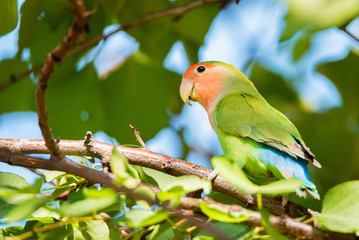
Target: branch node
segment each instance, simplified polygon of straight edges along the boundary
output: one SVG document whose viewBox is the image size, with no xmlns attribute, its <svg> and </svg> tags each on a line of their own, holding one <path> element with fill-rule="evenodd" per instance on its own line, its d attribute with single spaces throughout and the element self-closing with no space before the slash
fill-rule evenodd
<svg viewBox="0 0 359 240">
<path fill-rule="evenodd" d="M 61 57 L 56 55 L 55 53 L 51 53 L 51 55 L 53 59 L 56 63 L 60 63 L 62 59 Z"/>
<path fill-rule="evenodd" d="M 85 137 L 84 145 L 86 146 L 90 146 L 91 142 L 94 140 L 93 135 L 91 131 L 87 131 Z"/>
<path fill-rule="evenodd" d="M 134 134 L 136 138 L 136 141 L 141 145 L 143 149 L 148 150 L 149 150 L 148 148 L 142 139 L 140 135 L 140 132 L 135 129 L 133 125 L 129 124 L 130 127 Z"/>
</svg>

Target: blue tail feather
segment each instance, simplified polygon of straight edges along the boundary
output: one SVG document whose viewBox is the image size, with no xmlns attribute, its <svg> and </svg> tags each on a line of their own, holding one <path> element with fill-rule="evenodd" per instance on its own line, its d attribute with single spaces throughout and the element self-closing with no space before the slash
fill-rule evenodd
<svg viewBox="0 0 359 240">
<path fill-rule="evenodd" d="M 259 157 L 263 162 L 269 164 L 269 168 L 272 167 L 276 168 L 282 174 L 282 178 L 287 178 L 286 175 L 288 175 L 293 178 L 302 181 L 304 186 L 309 193 L 315 198 L 319 199 L 319 195 L 314 184 L 310 181 L 306 160 L 298 158 L 297 159 L 285 153 L 270 147 L 263 145 L 259 150 L 258 148 Z M 305 192 L 303 194 L 302 190 L 298 189 L 301 193 L 302 196 Z"/>
</svg>

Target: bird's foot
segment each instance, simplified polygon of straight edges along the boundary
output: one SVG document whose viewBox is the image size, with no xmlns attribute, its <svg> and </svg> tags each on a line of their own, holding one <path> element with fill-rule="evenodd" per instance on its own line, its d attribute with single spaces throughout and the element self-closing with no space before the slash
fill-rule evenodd
<svg viewBox="0 0 359 240">
<path fill-rule="evenodd" d="M 218 171 L 219 170 L 215 169 L 208 175 L 208 179 L 209 181 L 213 181 L 218 175 Z"/>
<path fill-rule="evenodd" d="M 289 195 L 283 195 L 282 198 L 282 207 L 284 208 L 287 204 L 289 199 Z"/>
</svg>

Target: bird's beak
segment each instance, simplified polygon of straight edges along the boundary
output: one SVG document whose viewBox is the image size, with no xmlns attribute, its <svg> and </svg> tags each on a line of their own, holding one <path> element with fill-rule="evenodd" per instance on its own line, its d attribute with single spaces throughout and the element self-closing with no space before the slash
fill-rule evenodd
<svg viewBox="0 0 359 240">
<path fill-rule="evenodd" d="M 187 104 L 191 106 L 192 106 L 190 102 L 188 101 L 190 100 L 194 90 L 194 86 L 192 82 L 184 78 L 182 81 L 180 88 L 180 95 L 183 101 Z"/>
</svg>

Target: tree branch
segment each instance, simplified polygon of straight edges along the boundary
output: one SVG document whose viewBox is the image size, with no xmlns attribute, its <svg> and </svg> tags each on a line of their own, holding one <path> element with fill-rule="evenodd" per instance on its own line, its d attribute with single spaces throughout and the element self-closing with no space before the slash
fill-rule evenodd
<svg viewBox="0 0 359 240">
<path fill-rule="evenodd" d="M 136 130 L 134 126 L 130 124 L 129 125 L 130 127 L 133 132 L 134 136 L 135 134 L 136 140 L 140 145 L 141 145 L 143 149 L 149 150 L 148 148 L 142 139 L 140 135 L 140 132 Z"/>
<path fill-rule="evenodd" d="M 36 96 L 38 112 L 38 117 L 39 125 L 47 147 L 50 151 L 51 155 L 57 158 L 64 158 L 65 155 L 61 153 L 57 143 L 53 137 L 52 132 L 50 128 L 48 123 L 47 110 L 45 101 L 45 97 L 46 91 L 51 74 L 54 70 L 55 64 L 59 63 L 62 59 L 65 54 L 74 44 L 80 36 L 84 31 L 90 14 L 85 10 L 85 6 L 82 0 L 69 0 L 70 3 L 74 10 L 75 14 L 75 18 L 74 22 L 70 28 L 69 28 L 67 36 L 63 38 L 60 44 L 50 53 L 46 55 L 45 61 L 42 67 L 40 75 L 38 80 L 38 84 L 36 92 Z"/>
<path fill-rule="evenodd" d="M 118 146 L 117 149 L 128 159 L 130 164 L 137 165 L 157 170 L 174 176 L 195 175 L 204 178 L 208 178 L 212 171 L 201 166 L 150 151 L 137 148 L 131 148 Z M 88 156 L 100 158 L 104 161 L 108 160 L 112 152 L 113 145 L 99 142 L 93 139 L 89 140 L 87 136 L 85 142 L 80 140 L 62 140 L 59 144 L 60 150 L 67 155 Z M 50 154 L 43 140 L 11 139 L 0 139 L 0 151 L 3 151 L 18 154 Z M 297 217 L 305 215 L 310 215 L 306 209 L 291 202 L 290 202 L 283 208 L 280 201 L 267 197 L 263 197 L 263 204 L 272 214 L 279 215 L 286 214 L 292 217 Z M 243 194 L 238 192 L 234 187 L 227 183 L 218 175 L 212 182 L 213 189 L 238 199 L 243 202 L 249 207 L 257 207 L 256 197 L 249 194 Z M 91 141 L 90 146 L 84 143 Z"/>
<path fill-rule="evenodd" d="M 342 28 L 344 29 L 340 29 L 343 31 L 352 38 L 356 41 L 359 42 L 359 38 L 354 35 L 345 28 Z"/>
<path fill-rule="evenodd" d="M 118 186 L 114 183 L 115 179 L 114 175 L 110 173 L 101 172 L 73 162 L 65 158 L 60 161 L 54 161 L 38 158 L 9 153 L 0 151 L 0 162 L 8 163 L 9 165 L 20 166 L 31 168 L 38 168 L 61 171 L 79 176 L 84 178 L 93 184 L 98 183 L 103 184 L 117 191 L 125 194 L 136 199 L 144 200 L 151 204 L 160 206 L 169 211 L 174 211 L 167 207 L 167 202 L 161 203 L 158 199 L 154 200 L 140 193 L 136 193 L 133 189 L 129 189 L 123 186 Z M 230 240 L 227 236 L 220 232 L 210 224 L 194 219 L 190 216 L 181 215 L 180 213 L 174 212 L 177 216 L 185 217 L 190 222 L 204 228 L 212 235 L 218 239 Z M 194 208 L 199 209 L 198 200 L 196 199 L 185 198 L 179 203 L 179 208 L 192 209 Z M 149 188 L 156 193 L 160 190 L 152 186 Z"/>
<path fill-rule="evenodd" d="M 93 38 L 79 45 L 75 48 L 68 52 L 60 58 L 63 60 L 65 60 L 82 52 L 96 45 L 101 41 L 107 39 L 116 33 L 122 31 L 128 30 L 148 22 L 161 18 L 174 15 L 177 19 L 184 15 L 188 12 L 195 9 L 205 5 L 216 3 L 228 3 L 234 0 L 197 0 L 199 1 L 192 2 L 186 5 L 181 6 L 174 8 L 169 9 L 151 14 L 127 24 L 123 25 L 117 29 L 105 35 L 101 35 Z M 22 79 L 30 75 L 31 73 L 39 71 L 42 67 L 42 65 L 39 65 L 22 73 L 15 75 L 10 76 L 8 80 L 0 85 L 0 92 L 6 89 L 12 85 L 18 82 Z"/>
<path fill-rule="evenodd" d="M 189 212 L 184 212 L 183 209 L 199 209 L 199 200 L 186 197 L 182 197 L 179 207 L 174 211 L 168 208 L 166 203 L 161 203 L 157 200 L 154 201 L 146 196 L 127 188 L 123 186 L 120 187 L 113 183 L 115 179 L 113 174 L 101 172 L 73 162 L 67 159 L 58 162 L 21 155 L 17 153 L 4 152 L 1 148 L 0 155 L 0 162 L 4 162 L 13 165 L 34 168 L 40 168 L 50 170 L 55 170 L 62 171 L 82 177 L 93 183 L 98 183 L 103 184 L 117 191 L 138 199 L 144 200 L 152 204 L 156 204 L 170 211 L 173 211 L 177 216 L 185 218 L 193 224 L 206 229 L 211 234 L 219 239 L 229 239 L 220 232 L 210 225 L 195 218 L 193 214 L 189 214 Z M 270 216 L 269 220 L 274 227 L 281 232 L 293 237 L 304 239 L 312 239 L 316 240 L 327 239 L 348 240 L 356 239 L 355 235 L 351 235 L 321 230 L 317 229 L 310 225 L 299 222 L 287 216 Z M 252 215 L 245 223 L 252 226 L 262 226 L 260 213 L 255 211 L 250 211 L 237 205 L 231 205 L 221 204 L 207 198 L 208 199 L 203 199 L 208 203 L 213 204 L 225 210 L 232 211 L 248 212 Z"/>
</svg>

